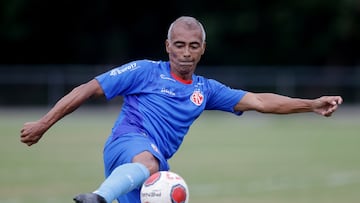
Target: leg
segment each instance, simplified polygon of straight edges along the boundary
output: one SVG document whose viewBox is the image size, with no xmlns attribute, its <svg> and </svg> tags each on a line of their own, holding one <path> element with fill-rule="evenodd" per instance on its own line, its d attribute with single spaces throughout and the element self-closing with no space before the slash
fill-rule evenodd
<svg viewBox="0 0 360 203">
<path fill-rule="evenodd" d="M 153 156 L 149 151 L 144 151 L 134 157 L 132 161 L 134 163 L 140 163 L 146 166 L 150 173 L 150 175 L 158 171 L 159 171 L 159 163 L 158 159 Z"/>
<path fill-rule="evenodd" d="M 159 163 L 158 159 L 153 156 L 149 151 L 144 151 L 135 156 L 132 161 L 134 163 L 140 163 L 147 167 L 151 175 L 152 174 L 156 172 L 159 171 Z M 140 192 L 141 186 L 142 184 L 145 180 L 140 184 L 139 183 L 138 187 L 127 193 L 125 194 L 127 195 L 122 195 L 117 198 L 117 201 L 123 203 L 140 203 Z"/>
<path fill-rule="evenodd" d="M 100 186 L 97 190 L 92 193 L 81 194 L 74 198 L 75 202 L 80 203 L 110 203 L 118 197 L 140 187 L 144 181 L 149 177 L 149 171 L 143 164 L 137 163 L 127 163 L 117 167 L 105 180 Z"/>
<path fill-rule="evenodd" d="M 140 188 L 144 181 L 149 177 L 151 172 L 153 173 L 159 170 L 159 164 L 157 159 L 148 151 L 143 151 L 135 156 L 132 161 L 132 163 L 126 163 L 115 168 L 112 172 L 102 184 L 94 193 L 95 193 L 103 197 L 109 202 L 110 202 L 120 196 L 130 192 L 131 191 Z M 123 199 L 121 202 L 127 203 Z M 130 203 L 135 203 L 133 199 Z"/>
<path fill-rule="evenodd" d="M 92 196 L 97 195 L 105 199 L 107 203 L 111 203 L 115 199 L 122 203 L 140 203 L 139 192 L 142 184 L 150 174 L 154 173 L 160 169 L 164 170 L 168 170 L 168 165 L 166 159 L 156 150 L 154 150 L 154 144 L 149 141 L 150 140 L 142 135 L 132 134 L 133 135 L 123 136 L 117 139 L 107 143 L 104 152 L 105 175 L 106 179 L 94 193 L 86 193 Z M 79 203 L 99 203 L 96 201 L 75 201 Z"/>
</svg>

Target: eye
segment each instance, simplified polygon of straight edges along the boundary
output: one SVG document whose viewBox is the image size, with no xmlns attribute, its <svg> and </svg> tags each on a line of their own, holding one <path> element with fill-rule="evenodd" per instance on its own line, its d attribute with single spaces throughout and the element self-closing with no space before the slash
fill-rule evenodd
<svg viewBox="0 0 360 203">
<path fill-rule="evenodd" d="M 175 45 L 174 46 L 177 48 L 181 48 L 185 46 L 185 43 L 177 42 L 173 44 Z"/>
<path fill-rule="evenodd" d="M 194 43 L 190 43 L 190 48 L 196 50 L 194 49 L 199 49 L 201 46 L 201 44 L 197 42 L 192 42 Z"/>
<path fill-rule="evenodd" d="M 191 46 L 191 49 L 199 49 L 200 47 L 200 45 L 198 44 L 191 44 L 190 48 Z"/>
</svg>

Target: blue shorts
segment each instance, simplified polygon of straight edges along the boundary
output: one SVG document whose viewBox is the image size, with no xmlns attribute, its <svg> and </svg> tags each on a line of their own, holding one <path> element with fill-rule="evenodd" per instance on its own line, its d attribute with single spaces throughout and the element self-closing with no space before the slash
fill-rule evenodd
<svg viewBox="0 0 360 203">
<path fill-rule="evenodd" d="M 138 133 L 131 133 L 129 134 L 121 135 L 114 140 L 110 135 L 108 139 L 105 144 L 103 154 L 105 173 L 105 177 L 108 177 L 115 168 L 123 164 L 127 163 L 131 163 L 133 158 L 138 154 L 144 151 L 148 151 L 154 155 L 159 161 L 159 170 L 169 170 L 169 165 L 167 161 L 164 157 L 159 151 L 157 147 L 153 141 L 148 136 Z M 117 200 L 122 203 L 140 203 L 140 187 L 118 198 Z"/>
</svg>

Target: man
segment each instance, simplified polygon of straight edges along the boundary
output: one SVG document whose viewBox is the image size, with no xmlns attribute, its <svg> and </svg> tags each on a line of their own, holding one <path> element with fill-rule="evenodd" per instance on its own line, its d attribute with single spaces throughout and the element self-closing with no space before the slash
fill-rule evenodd
<svg viewBox="0 0 360 203">
<path fill-rule="evenodd" d="M 245 111 L 255 110 L 262 113 L 285 114 L 307 112 L 313 112 L 328 117 L 337 109 L 342 100 L 341 96 L 325 96 L 315 99 L 290 98 L 285 96 L 269 93 L 254 93 L 242 90 L 233 89 L 214 80 L 195 75 L 194 72 L 199 61 L 205 50 L 205 32 L 201 23 L 193 17 L 183 16 L 174 21 L 169 28 L 165 45 L 170 61 L 137 60 L 115 68 L 96 77 L 88 82 L 77 87 L 58 101 L 52 109 L 38 121 L 25 123 L 21 131 L 21 141 L 29 146 L 37 143 L 48 129 L 62 118 L 75 110 L 82 104 L 90 98 L 104 96 L 109 100 L 117 96 L 124 96 L 124 101 L 121 112 L 104 147 L 105 180 L 94 192 L 82 194 L 75 197 L 74 201 L 80 203 L 110 203 L 116 199 L 122 203 L 140 203 L 139 193 L 142 183 L 152 174 L 160 170 L 170 170 L 167 162 L 179 148 L 192 123 L 205 110 L 219 110 L 240 115 Z"/>
</svg>

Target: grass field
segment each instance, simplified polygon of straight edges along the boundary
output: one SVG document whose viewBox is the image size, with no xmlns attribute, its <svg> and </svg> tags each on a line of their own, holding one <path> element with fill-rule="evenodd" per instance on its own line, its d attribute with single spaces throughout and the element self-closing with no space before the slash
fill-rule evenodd
<svg viewBox="0 0 360 203">
<path fill-rule="evenodd" d="M 263 115 L 252 112 L 239 117 L 219 112 L 207 112 L 195 122 L 178 153 L 170 161 L 173 170 L 185 178 L 190 188 L 190 203 L 338 203 L 358 203 L 360 199 L 360 112 L 358 108 L 350 109 L 343 107 L 331 118 L 325 118 L 312 114 L 305 114 L 278 116 L 274 115 Z M 53 126 L 38 144 L 29 147 L 19 142 L 19 132 L 24 122 L 37 119 L 48 110 L 44 108 L 34 109 L 18 108 L 0 108 L 0 130 L 1 134 L 0 151 L 0 203 L 59 203 L 72 202 L 72 197 L 79 193 L 93 191 L 101 182 L 103 178 L 102 151 L 103 144 L 112 126 L 113 121 L 117 115 L 117 109 L 108 106 L 101 110 L 95 108 L 83 107 Z"/>
</svg>

